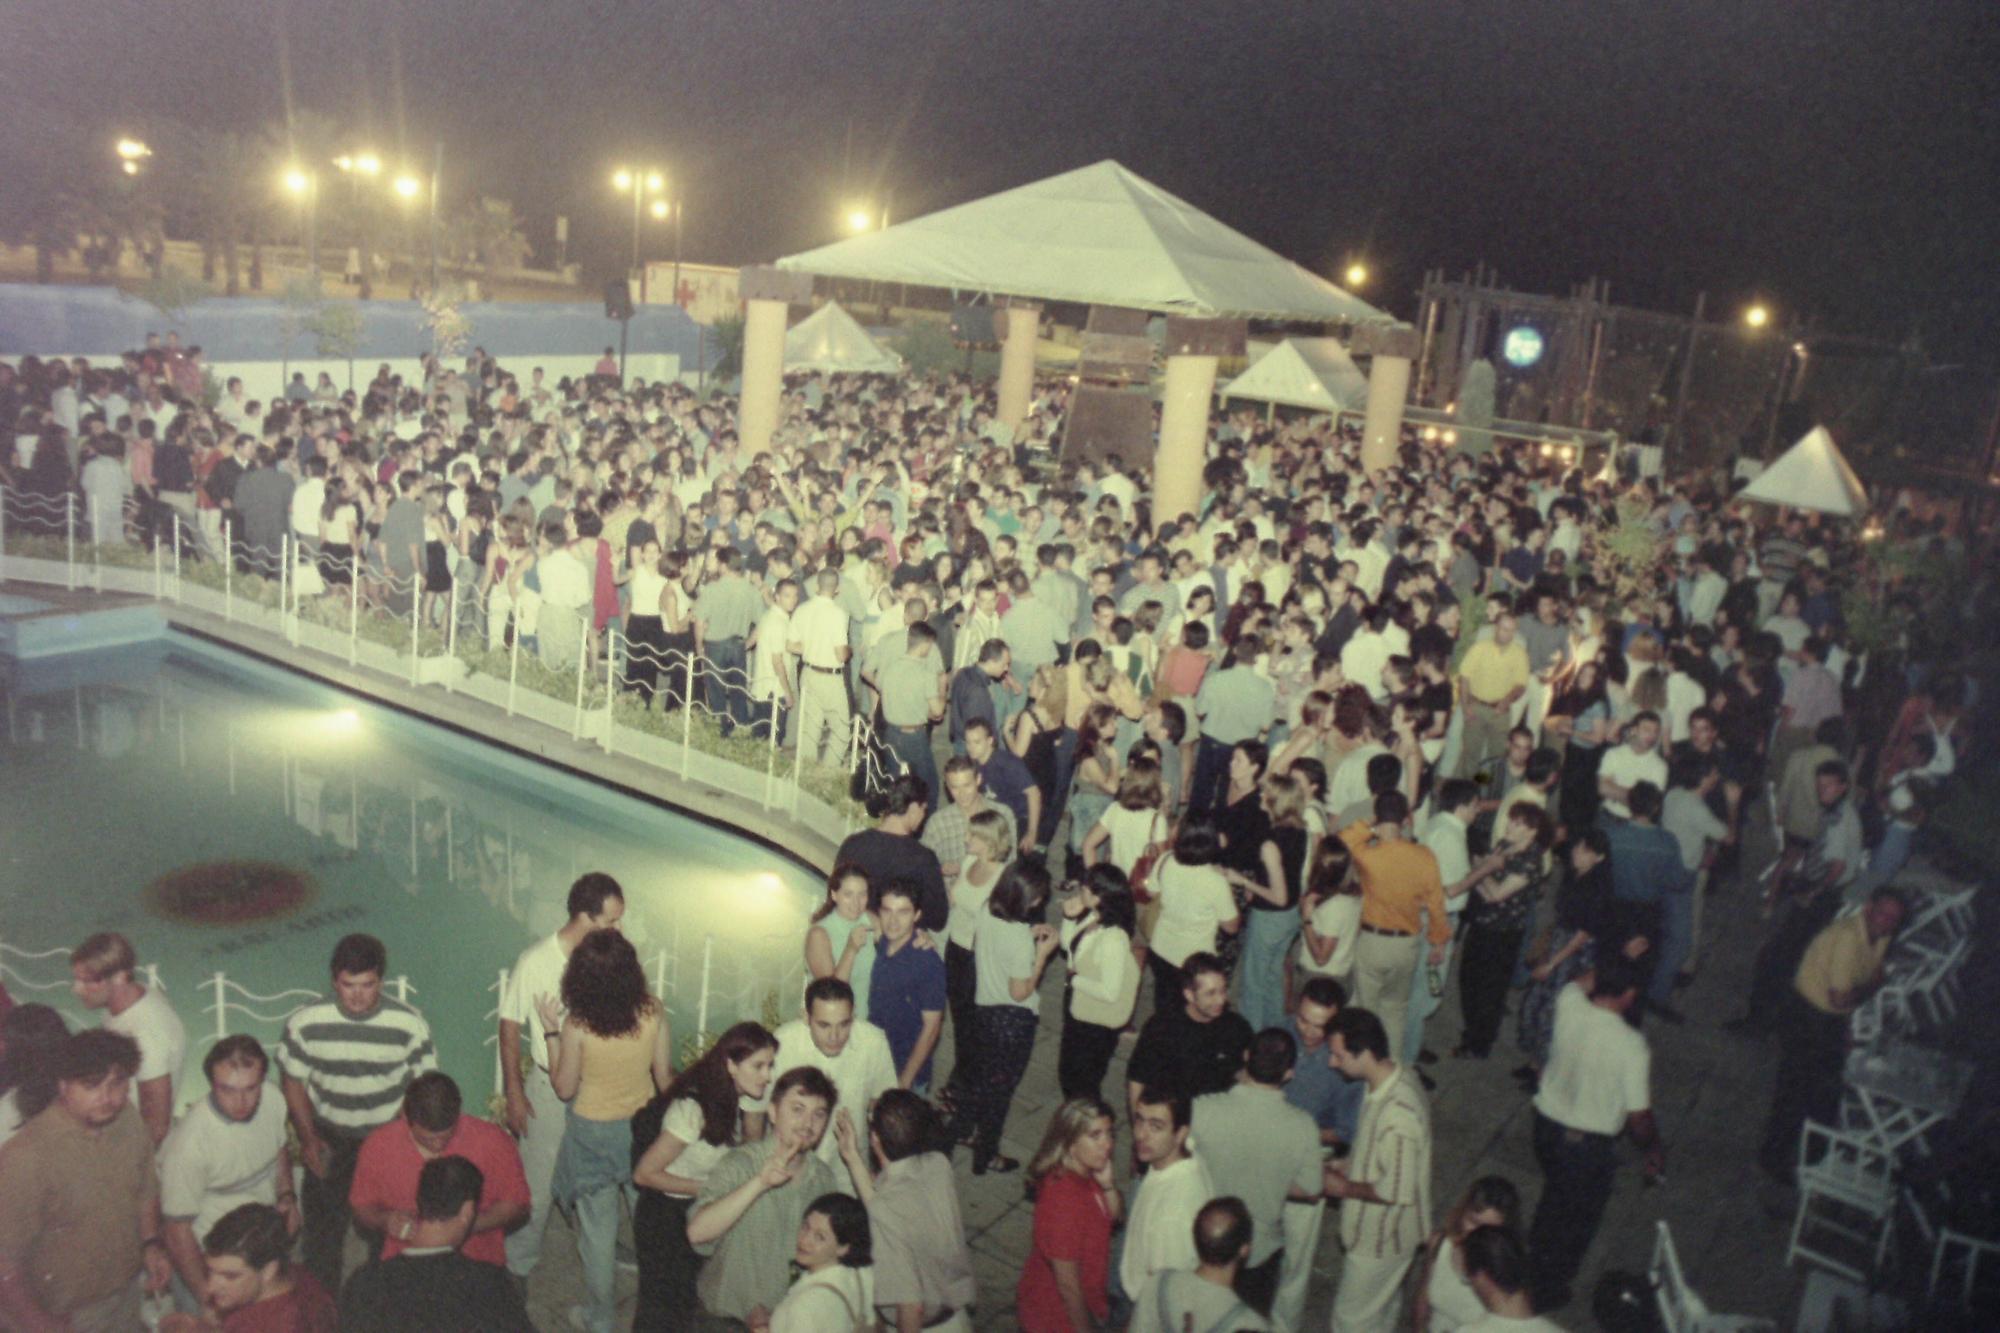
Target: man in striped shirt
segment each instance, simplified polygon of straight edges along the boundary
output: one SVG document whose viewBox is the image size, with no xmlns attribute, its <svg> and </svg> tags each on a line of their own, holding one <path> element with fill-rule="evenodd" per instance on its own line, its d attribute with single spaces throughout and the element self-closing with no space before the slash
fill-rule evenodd
<svg viewBox="0 0 2000 1333">
<path fill-rule="evenodd" d="M 1386 1333 L 1395 1327 L 1401 1310 L 1399 1292 L 1411 1262 L 1429 1229 L 1432 1142 L 1428 1102 L 1413 1072 L 1388 1058 L 1389 1039 L 1381 1020 L 1368 1010 L 1347 1007 L 1336 1016 L 1330 1028 L 1331 1065 L 1343 1075 L 1365 1082 L 1368 1088 L 1351 1157 L 1344 1170 L 1328 1166 L 1327 1195 L 1341 1200 L 1340 1232 L 1345 1254 L 1331 1325 L 1332 1333 Z"/>
<path fill-rule="evenodd" d="M 328 1290 L 339 1290 L 342 1273 L 342 1252 L 350 1220 L 349 1193 L 361 1144 L 370 1132 L 398 1116 L 406 1087 L 419 1075 L 436 1068 L 435 1048 L 425 1019 L 407 1005 L 382 994 L 387 952 L 378 938 L 354 933 L 337 942 L 331 958 L 332 999 L 307 1005 L 291 1016 L 276 1052 L 285 1097 L 307 1170 L 302 1190 L 304 1263 Z M 382 1237 L 367 1236 L 372 1254 Z"/>
</svg>

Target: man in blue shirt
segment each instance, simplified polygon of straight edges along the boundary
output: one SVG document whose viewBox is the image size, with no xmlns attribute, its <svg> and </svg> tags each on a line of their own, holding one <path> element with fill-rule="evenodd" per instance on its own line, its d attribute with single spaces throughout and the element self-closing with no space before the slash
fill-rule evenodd
<svg viewBox="0 0 2000 1333">
<path fill-rule="evenodd" d="M 966 725 L 964 738 L 968 756 L 980 766 L 981 781 L 990 797 L 1008 808 L 1015 816 L 1015 828 L 1020 832 L 1020 850 L 1025 853 L 1034 849 L 1044 796 L 1024 762 L 1005 747 L 998 744 L 993 725 L 983 718 Z"/>
<path fill-rule="evenodd" d="M 1305 981 L 1294 1010 L 1284 1026 L 1297 1043 L 1298 1051 L 1292 1077 L 1284 1086 L 1284 1099 L 1314 1118 L 1323 1145 L 1337 1155 L 1345 1154 L 1356 1137 L 1368 1086 L 1363 1080 L 1349 1078 L 1332 1067 L 1329 1028 L 1347 1000 L 1342 986 L 1330 976 L 1313 976 Z M 1317 1251 L 1317 1238 L 1323 1215 L 1323 1202 L 1287 1201 L 1284 1210 L 1285 1251 L 1274 1308 L 1290 1327 L 1297 1327 Z"/>
<path fill-rule="evenodd" d="M 1686 870 L 1675 836 L 1658 825 L 1665 800 L 1659 786 L 1643 780 L 1632 787 L 1626 800 L 1632 817 L 1628 821 L 1601 814 L 1599 824 L 1610 843 L 1614 899 L 1658 912 L 1657 925 L 1645 931 L 1656 946 L 1649 955 L 1654 970 L 1645 995 L 1646 1007 L 1666 1022 L 1677 1025 L 1685 1020 L 1670 1004 L 1674 979 L 1687 955 L 1692 935 L 1692 878 Z"/>
<path fill-rule="evenodd" d="M 1004 639 L 992 638 L 979 647 L 977 660 L 954 673 L 949 690 L 949 716 L 950 736 L 955 752 L 966 753 L 966 730 L 974 721 L 981 722 L 997 732 L 998 716 L 992 693 L 995 685 L 1008 676 L 1011 666 L 1011 653 Z"/>
<path fill-rule="evenodd" d="M 876 905 L 883 935 L 875 944 L 876 953 L 869 993 L 869 1019 L 886 1033 L 901 1087 L 928 1096 L 934 1051 L 939 1039 L 946 998 L 945 966 L 937 949 L 916 945 L 915 934 L 920 912 L 916 889 L 904 880 L 891 880 L 878 891 Z"/>
</svg>

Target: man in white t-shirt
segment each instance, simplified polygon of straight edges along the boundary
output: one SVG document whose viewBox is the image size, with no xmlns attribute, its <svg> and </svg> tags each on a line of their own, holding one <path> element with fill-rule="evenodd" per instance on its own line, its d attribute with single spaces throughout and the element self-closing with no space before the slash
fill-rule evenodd
<svg viewBox="0 0 2000 1333">
<path fill-rule="evenodd" d="M 1650 782 L 1664 792 L 1668 782 L 1667 764 L 1660 750 L 1661 723 L 1657 713 L 1642 710 L 1625 726 L 1624 743 L 1606 752 L 1600 763 L 1598 779 L 1603 812 L 1622 820 L 1630 820 L 1631 813 L 1626 801 L 1632 787 L 1641 782 Z"/>
<path fill-rule="evenodd" d="M 806 988 L 803 1018 L 782 1025 L 775 1033 L 780 1046 L 772 1071 L 772 1087 L 787 1071 L 807 1064 L 824 1072 L 839 1092 L 837 1109 L 847 1111 L 856 1123 L 864 1123 L 877 1096 L 900 1084 L 886 1033 L 871 1022 L 855 1020 L 853 990 L 846 982 L 830 976 L 817 979 Z M 849 1168 L 841 1158 L 836 1135 L 829 1133 L 822 1140 L 815 1152 L 833 1171 L 842 1190 L 853 1192 Z M 746 1113 L 746 1138 L 758 1138 L 769 1105 L 761 1103 L 755 1113 Z"/>
<path fill-rule="evenodd" d="M 1553 1309 L 1565 1305 L 1610 1198 L 1617 1162 L 1616 1139 L 1627 1130 L 1646 1153 L 1645 1173 L 1656 1178 L 1664 1169 L 1663 1150 L 1650 1106 L 1650 1052 L 1643 1035 L 1625 1019 L 1640 992 L 1639 966 L 1619 953 L 1599 960 L 1595 972 L 1565 986 L 1557 999 L 1551 1054 L 1535 1099 L 1534 1148 L 1546 1182 L 1531 1226 L 1529 1250 L 1533 1257 L 1532 1289 L 1536 1308 Z"/>
<path fill-rule="evenodd" d="M 1190 1098 L 1168 1089 L 1142 1089 L 1132 1103 L 1131 1116 L 1135 1158 L 1146 1169 L 1135 1188 L 1119 1263 L 1118 1278 L 1124 1293 L 1135 1305 L 1134 1328 L 1154 1328 L 1156 1297 L 1161 1274 L 1193 1270 L 1199 1262 L 1194 1248 L 1194 1222 L 1198 1212 L 1216 1195 L 1209 1173 L 1190 1143 L 1192 1112 Z"/>
<path fill-rule="evenodd" d="M 241 1034 L 224 1038 L 213 1046 L 202 1063 L 211 1091 L 179 1120 L 161 1148 L 159 1161 L 163 1238 L 176 1273 L 175 1304 L 189 1314 L 196 1312 L 206 1291 L 208 1268 L 201 1241 L 221 1217 L 244 1203 L 276 1206 L 294 1233 L 301 1224 L 287 1145 L 286 1107 L 281 1095 L 267 1096 L 268 1055 L 254 1038 Z"/>
<path fill-rule="evenodd" d="M 801 587 L 794 579 L 783 579 L 774 589 L 772 602 L 759 621 L 753 633 L 751 687 L 752 731 L 758 733 L 758 727 L 773 725 L 774 714 L 782 737 L 784 724 L 781 714 L 790 712 L 796 705 L 794 669 L 790 656 L 791 619 L 800 601 Z"/>
<path fill-rule="evenodd" d="M 618 929 L 626 908 L 621 886 L 609 875 L 594 871 L 579 878 L 568 891 L 568 919 L 560 929 L 525 949 L 507 975 L 499 1006 L 499 1047 L 507 1126 L 517 1141 L 531 1197 L 530 1218 L 506 1237 L 507 1267 L 518 1278 L 526 1279 L 536 1265 L 549 1212 L 553 1174 L 564 1135 L 565 1107 L 553 1089 L 548 1066 L 548 1044 L 536 1001 L 545 994 L 560 997 L 562 976 L 574 946 L 595 929 Z M 528 1034 L 532 1068 L 525 1075 L 518 1055 L 524 1028 Z"/>
<path fill-rule="evenodd" d="M 136 955 L 130 942 L 120 934 L 106 932 L 90 936 L 70 954 L 73 994 L 86 1008 L 107 1010 L 103 1027 L 131 1038 L 139 1045 L 141 1064 L 131 1083 L 136 1103 L 156 1148 L 165 1138 L 171 1126 L 187 1041 L 183 1023 L 163 994 L 136 981 Z"/>
<path fill-rule="evenodd" d="M 1445 943 L 1445 957 L 1434 969 L 1440 977 L 1449 977 L 1460 918 L 1474 880 L 1467 841 L 1470 826 L 1477 813 L 1478 787 L 1468 779 L 1451 779 L 1441 783 L 1421 841 L 1436 857 L 1445 894 L 1446 913 L 1452 927 L 1452 938 Z M 1424 1023 L 1442 1005 L 1442 991 L 1434 993 L 1429 983 L 1430 968 L 1419 968 L 1413 973 L 1409 1008 L 1403 1034 L 1390 1034 L 1402 1042 L 1401 1060 L 1414 1068 L 1422 1050 Z"/>
</svg>

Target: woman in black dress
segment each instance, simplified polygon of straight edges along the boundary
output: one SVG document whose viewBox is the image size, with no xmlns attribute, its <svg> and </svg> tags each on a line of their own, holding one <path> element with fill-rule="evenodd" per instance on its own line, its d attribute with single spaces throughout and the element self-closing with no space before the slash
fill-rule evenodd
<svg viewBox="0 0 2000 1333">
<path fill-rule="evenodd" d="M 1223 804 L 1213 813 L 1215 827 L 1225 847 L 1218 865 L 1225 873 L 1255 878 L 1263 876 L 1263 847 L 1271 832 L 1271 819 L 1262 799 L 1261 784 L 1269 761 L 1268 746 L 1252 739 L 1231 748 Z M 1244 944 L 1242 933 L 1226 935 L 1219 943 L 1217 953 L 1233 973 Z M 1245 904 L 1245 896 L 1239 889 L 1237 896 L 1239 908 Z"/>
<path fill-rule="evenodd" d="M 1066 706 L 1065 674 L 1060 667 L 1046 666 L 1036 670 L 1028 685 L 1029 705 L 1014 719 L 1008 744 L 1029 770 L 1042 794 L 1039 823 L 1033 833 L 1036 848 L 1047 848 L 1066 803 L 1066 793 L 1058 791 L 1058 749 L 1063 736 Z"/>
<path fill-rule="evenodd" d="M 1523 802 L 1512 808 L 1493 855 L 1502 859 L 1499 868 L 1474 890 L 1465 914 L 1468 926 L 1460 977 L 1464 1031 L 1454 1057 L 1484 1059 L 1489 1054 L 1503 1021 L 1509 984 L 1534 905 L 1550 870 L 1553 826 L 1545 810 Z"/>
</svg>

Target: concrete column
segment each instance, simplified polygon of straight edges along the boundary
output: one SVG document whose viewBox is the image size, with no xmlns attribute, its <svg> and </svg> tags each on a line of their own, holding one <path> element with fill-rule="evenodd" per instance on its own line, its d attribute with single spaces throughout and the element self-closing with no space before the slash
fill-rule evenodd
<svg viewBox="0 0 2000 1333">
<path fill-rule="evenodd" d="M 746 302 L 742 360 L 742 385 L 739 430 L 743 450 L 752 455 L 768 452 L 776 424 L 782 392 L 783 359 L 788 310 L 786 301 L 753 299 Z"/>
<path fill-rule="evenodd" d="M 1166 363 L 1159 441 L 1155 459 L 1154 524 L 1197 511 L 1202 495 L 1209 417 L 1219 357 L 1212 355 L 1171 355 Z"/>
<path fill-rule="evenodd" d="M 1404 357 L 1377 354 L 1369 374 L 1369 388 L 1361 455 L 1363 470 L 1371 475 L 1395 466 L 1400 444 L 1400 433 L 1412 366 L 1411 361 Z"/>
<path fill-rule="evenodd" d="M 1010 427 L 1018 427 L 1027 417 L 1032 397 L 1036 346 L 1039 322 L 1039 306 L 1014 305 L 996 313 L 996 318 L 1003 321 L 1001 347 L 1001 364 L 998 385 L 997 421 Z"/>
<path fill-rule="evenodd" d="M 1400 443 L 1400 433 L 1412 372 L 1412 359 L 1418 355 L 1420 343 L 1415 327 L 1405 324 L 1388 325 L 1365 325 L 1353 329 L 1349 342 L 1349 353 L 1372 357 L 1361 456 L 1364 471 L 1373 474 L 1395 465 Z"/>
</svg>

